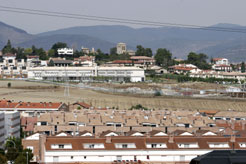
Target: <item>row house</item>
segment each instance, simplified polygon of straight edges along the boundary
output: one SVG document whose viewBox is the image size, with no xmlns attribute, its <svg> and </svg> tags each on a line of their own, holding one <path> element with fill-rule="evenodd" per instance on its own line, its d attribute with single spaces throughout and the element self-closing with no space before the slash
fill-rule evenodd
<svg viewBox="0 0 246 164">
<path fill-rule="evenodd" d="M 68 110 L 68 106 L 64 103 L 48 102 L 15 102 L 8 100 L 0 100 L 0 111 L 17 111 L 21 112 L 21 115 L 26 116 L 36 116 L 40 114 L 41 113 L 49 112 L 50 111 L 66 111 Z"/>
<path fill-rule="evenodd" d="M 246 78 L 246 73 L 234 72 L 218 72 L 211 70 L 203 70 L 201 71 L 193 72 L 189 74 L 190 77 L 203 78 L 213 78 L 230 79 L 236 79 L 240 82 L 241 80 L 245 80 Z"/>
<path fill-rule="evenodd" d="M 242 137 L 238 137 L 204 136 L 199 137 L 189 136 L 157 136 L 153 137 L 131 136 L 119 136 L 91 137 L 89 136 L 85 137 L 63 136 L 53 136 L 38 135 L 34 136 L 30 136 L 23 140 L 24 149 L 28 147 L 32 149 L 36 160 L 40 163 L 67 163 L 71 164 L 80 163 L 148 163 L 167 163 L 171 164 L 182 163 L 187 164 L 194 158 L 203 154 L 208 153 L 214 150 L 227 150 L 229 149 L 246 150 L 246 138 Z"/>
<path fill-rule="evenodd" d="M 75 131 L 80 132 L 86 130 L 96 134 L 104 132 L 108 130 L 123 133 L 130 131 L 137 131 L 141 132 L 146 133 L 153 130 L 163 130 L 166 134 L 177 129 L 188 129 L 192 130 L 208 128 L 212 128 L 215 124 L 214 120 L 210 119 L 206 116 L 201 116 L 198 112 L 180 111 L 175 111 L 171 114 L 165 113 L 166 111 L 161 110 L 157 112 L 150 113 L 142 111 L 132 110 L 134 111 L 116 111 L 108 109 L 104 111 L 105 110 L 96 110 L 92 109 L 90 105 L 83 103 L 75 103 L 69 107 L 71 111 L 71 108 L 75 108 L 74 112 L 53 112 L 41 114 L 37 119 L 37 124 L 34 129 L 35 132 L 42 132 L 48 134 L 55 134 L 64 131 L 71 134 Z"/>
</svg>

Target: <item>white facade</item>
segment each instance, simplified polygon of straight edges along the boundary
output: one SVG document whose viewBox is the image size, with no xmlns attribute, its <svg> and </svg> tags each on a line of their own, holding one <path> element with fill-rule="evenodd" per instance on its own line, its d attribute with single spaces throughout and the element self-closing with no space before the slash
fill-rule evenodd
<svg viewBox="0 0 246 164">
<path fill-rule="evenodd" d="M 73 49 L 67 48 L 61 48 L 57 50 L 58 54 L 61 55 L 73 55 Z"/>
<path fill-rule="evenodd" d="M 99 77 L 97 76 L 104 77 L 110 77 L 120 81 L 126 80 L 124 79 L 128 78 L 132 82 L 139 82 L 144 81 L 145 77 L 144 70 L 139 68 L 133 67 L 100 67 L 94 66 L 96 67 L 42 67 L 30 68 L 28 71 L 28 78 L 32 79 L 45 80 L 50 80 L 54 79 L 57 80 L 65 78 L 66 76 L 71 80 L 80 80 L 89 79 L 92 77 Z"/>
<path fill-rule="evenodd" d="M 150 150 L 141 150 L 143 151 L 135 150 L 126 150 L 114 151 L 96 150 L 90 151 L 92 150 L 76 151 L 65 151 L 67 150 L 59 151 L 46 151 L 45 154 L 45 162 L 75 162 L 109 162 L 126 160 L 130 161 L 139 160 L 146 162 L 188 162 L 199 155 L 202 155 L 206 153 L 211 152 L 211 150 L 185 150 L 181 151 L 164 150 L 166 151 L 160 150 L 152 150 L 148 149 Z"/>
<path fill-rule="evenodd" d="M 4 143 L 5 139 L 5 123 L 4 119 L 5 117 L 4 112 L 0 112 L 0 148 L 3 148 Z"/>
<path fill-rule="evenodd" d="M 5 114 L 5 139 L 9 137 L 14 137 L 19 138 L 20 136 L 20 113 L 16 111 L 6 111 L 4 112 Z"/>
<path fill-rule="evenodd" d="M 127 52 L 126 45 L 125 43 L 118 43 L 117 46 L 117 54 L 123 54 Z"/>
<path fill-rule="evenodd" d="M 214 58 L 213 61 L 214 59 L 215 64 L 220 65 L 229 65 L 229 60 L 225 58 Z"/>
</svg>

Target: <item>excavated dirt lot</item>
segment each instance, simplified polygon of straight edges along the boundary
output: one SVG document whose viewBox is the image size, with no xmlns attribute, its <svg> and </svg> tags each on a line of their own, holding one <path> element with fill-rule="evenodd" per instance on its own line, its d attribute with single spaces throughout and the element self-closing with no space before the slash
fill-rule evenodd
<svg viewBox="0 0 246 164">
<path fill-rule="evenodd" d="M 97 107 L 117 107 L 120 109 L 128 109 L 134 105 L 141 104 L 146 107 L 152 109 L 169 109 L 174 110 L 179 109 L 198 110 L 202 109 L 211 110 L 227 110 L 229 109 L 241 111 L 246 111 L 246 100 L 226 99 L 205 99 L 183 98 L 179 98 L 163 96 L 159 97 L 148 97 L 132 95 L 118 95 L 106 93 L 103 93 L 85 89 L 74 88 L 70 88 L 70 96 L 68 97 L 64 96 L 64 88 L 60 87 L 50 84 L 46 84 L 34 82 L 18 81 L 12 81 L 0 80 L 0 99 L 4 98 L 17 101 L 50 102 L 50 101 L 57 102 L 61 102 L 72 103 L 78 101 L 83 101 L 93 105 Z M 8 82 L 11 82 L 11 88 L 7 87 Z M 190 83 L 189 85 L 197 85 L 199 86 L 203 84 L 194 84 Z M 125 84 L 123 84 L 116 84 L 121 86 Z M 133 85 L 139 85 L 137 84 L 130 84 Z M 209 86 L 213 88 L 215 86 Z"/>
</svg>

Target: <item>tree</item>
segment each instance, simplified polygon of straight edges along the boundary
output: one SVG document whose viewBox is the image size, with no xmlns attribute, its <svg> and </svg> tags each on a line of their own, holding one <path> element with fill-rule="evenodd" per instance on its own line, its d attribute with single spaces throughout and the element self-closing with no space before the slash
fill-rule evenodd
<svg viewBox="0 0 246 164">
<path fill-rule="evenodd" d="M 198 54 L 194 53 L 195 52 L 190 52 L 187 58 L 186 64 L 187 63 L 192 64 L 196 66 L 201 69 L 210 69 L 211 67 L 212 66 L 207 63 L 208 56 L 207 55 L 202 53 Z"/>
<path fill-rule="evenodd" d="M 117 53 L 117 49 L 118 48 L 114 47 L 110 49 L 110 55 L 116 55 Z"/>
<path fill-rule="evenodd" d="M 4 155 L 0 154 L 0 163 L 3 164 L 7 164 L 7 159 Z"/>
<path fill-rule="evenodd" d="M 33 158 L 33 154 L 31 149 L 24 149 L 22 152 L 22 154 L 26 156 L 27 154 L 28 156 L 28 161 L 30 162 Z"/>
<path fill-rule="evenodd" d="M 17 158 L 18 154 L 18 150 L 15 148 L 11 147 L 7 149 L 6 157 L 9 161 L 13 161 Z"/>
<path fill-rule="evenodd" d="M 39 56 L 39 59 L 42 60 L 48 60 L 48 57 L 46 53 L 43 48 L 37 48 L 34 46 L 32 46 L 32 55 Z"/>
<path fill-rule="evenodd" d="M 14 163 L 19 164 L 26 164 L 27 162 L 26 156 L 24 154 L 20 154 L 14 161 Z M 28 163 L 29 163 L 29 162 L 28 161 Z"/>
<path fill-rule="evenodd" d="M 9 53 L 13 53 L 13 49 L 10 41 L 9 39 L 7 43 L 2 50 L 3 55 L 4 54 Z"/>
<path fill-rule="evenodd" d="M 8 88 L 11 88 L 11 83 L 10 82 L 7 84 Z"/>
<path fill-rule="evenodd" d="M 52 60 L 50 60 L 48 64 L 48 66 L 54 66 L 54 61 Z"/>
<path fill-rule="evenodd" d="M 16 58 L 17 59 L 26 59 L 27 57 L 25 56 L 28 56 L 24 53 L 24 51 L 25 53 L 24 48 L 18 47 L 16 50 L 16 55 L 17 53 Z"/>
<path fill-rule="evenodd" d="M 58 54 L 57 50 L 61 48 L 64 48 L 68 47 L 66 43 L 60 42 L 58 42 L 56 43 L 50 48 L 54 50 L 54 56 L 57 57 L 58 55 Z"/>
<path fill-rule="evenodd" d="M 137 47 L 137 50 L 135 54 L 137 56 L 145 56 L 152 57 L 153 55 L 152 50 L 150 48 L 146 48 L 146 49 L 140 45 L 137 45 L 136 49 Z"/>
<path fill-rule="evenodd" d="M 245 63 L 243 61 L 241 64 L 241 72 L 244 73 L 245 73 Z"/>
<path fill-rule="evenodd" d="M 156 62 L 157 65 L 160 66 L 165 67 L 163 68 L 168 68 L 168 66 L 172 65 L 173 62 L 172 57 L 172 53 L 168 50 L 164 48 L 159 48 L 157 51 L 157 52 L 154 58 L 155 58 Z"/>
</svg>

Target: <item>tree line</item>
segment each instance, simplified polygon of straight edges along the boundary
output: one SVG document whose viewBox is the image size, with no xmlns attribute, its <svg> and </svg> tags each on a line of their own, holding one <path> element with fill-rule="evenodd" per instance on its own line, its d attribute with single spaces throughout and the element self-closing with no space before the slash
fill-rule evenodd
<svg viewBox="0 0 246 164">
<path fill-rule="evenodd" d="M 137 45 L 136 48 L 135 56 L 143 56 L 152 57 L 156 60 L 156 65 L 167 69 L 170 66 L 172 66 L 176 64 L 192 64 L 196 66 L 200 69 L 202 69 L 206 70 L 211 69 L 211 65 L 208 61 L 208 57 L 207 55 L 203 53 L 199 53 L 191 52 L 187 55 L 187 59 L 182 61 L 176 61 L 172 54 L 169 50 L 165 48 L 161 48 L 157 49 L 155 56 L 151 48 L 146 48 L 141 45 Z M 62 42 L 58 42 L 52 45 L 50 49 L 46 51 L 42 48 L 38 48 L 34 46 L 30 48 L 22 48 L 20 47 L 14 48 L 11 44 L 10 40 L 8 40 L 7 44 L 3 47 L 2 52 L 3 54 L 8 53 L 10 53 L 17 54 L 16 58 L 19 59 L 26 59 L 28 54 L 29 55 L 34 55 L 39 56 L 40 61 L 41 60 L 49 60 L 49 58 L 60 57 L 64 57 L 67 59 L 71 59 L 86 55 L 81 51 L 75 50 L 74 55 L 70 56 L 64 56 L 58 55 L 57 49 L 61 48 L 65 48 L 69 46 L 67 44 Z M 95 56 L 95 60 L 99 65 L 110 61 L 119 60 L 129 60 L 131 56 L 127 53 L 123 54 L 117 54 L 117 50 L 116 47 L 112 47 L 114 48 L 111 48 L 109 53 L 105 53 L 103 52 L 99 49 L 97 49 L 96 53 L 90 53 L 89 56 Z M 245 72 L 245 64 L 243 61 L 241 64 L 241 72 Z"/>
</svg>

